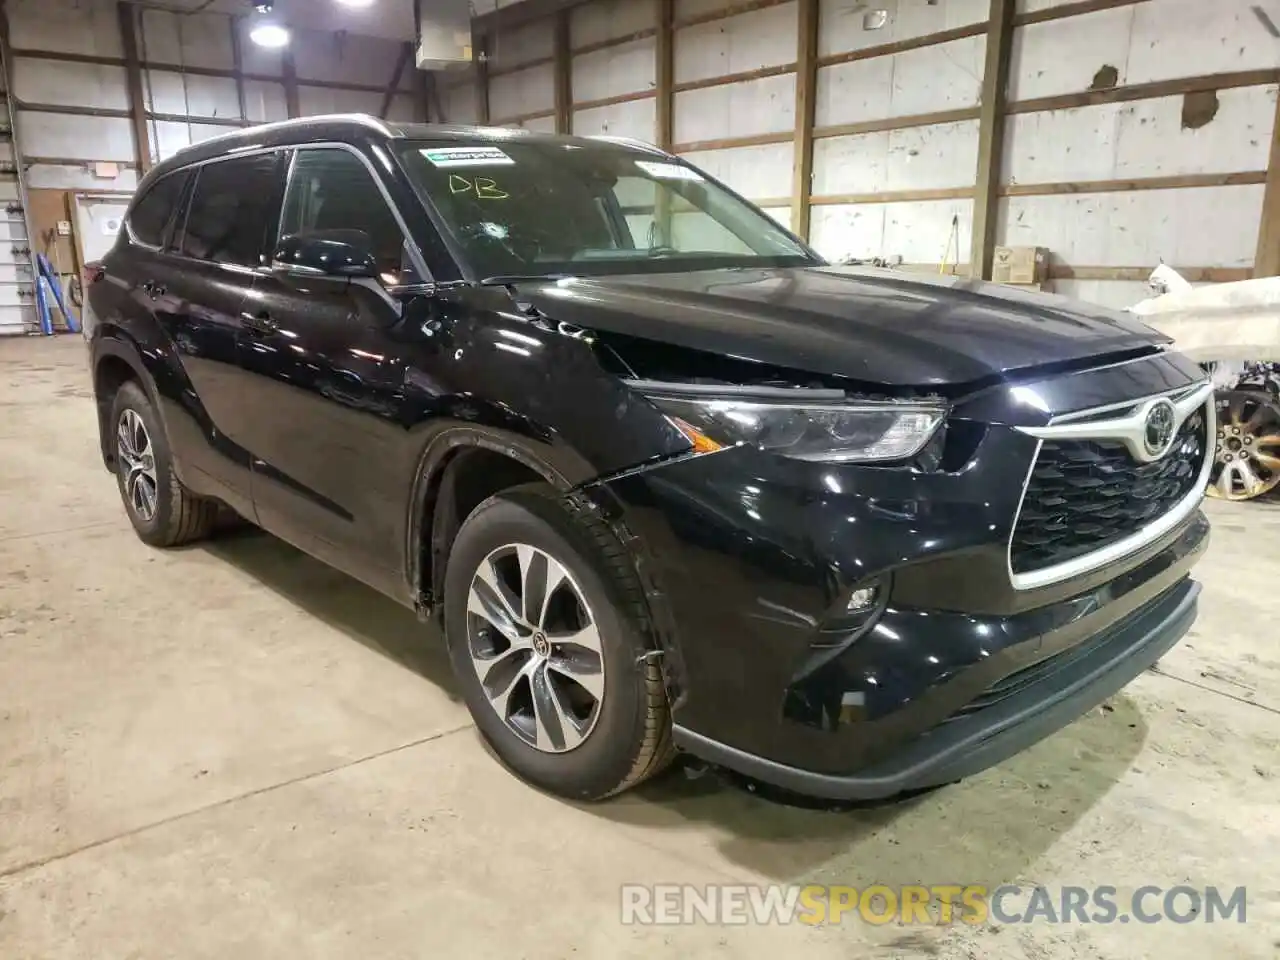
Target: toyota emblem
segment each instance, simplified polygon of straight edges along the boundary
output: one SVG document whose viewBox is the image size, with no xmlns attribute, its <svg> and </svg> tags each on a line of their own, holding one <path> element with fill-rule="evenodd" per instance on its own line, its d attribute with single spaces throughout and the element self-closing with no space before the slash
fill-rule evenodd
<svg viewBox="0 0 1280 960">
<path fill-rule="evenodd" d="M 1174 438 L 1176 415 L 1174 405 L 1168 399 L 1160 399 L 1153 403 L 1147 411 L 1143 433 L 1143 443 L 1145 452 L 1152 461 L 1163 457 L 1171 445 Z"/>
</svg>

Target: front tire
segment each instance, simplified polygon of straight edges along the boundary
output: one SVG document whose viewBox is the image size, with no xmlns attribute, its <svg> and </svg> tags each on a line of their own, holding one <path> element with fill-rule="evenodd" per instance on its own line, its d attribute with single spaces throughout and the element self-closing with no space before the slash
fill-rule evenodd
<svg viewBox="0 0 1280 960">
<path fill-rule="evenodd" d="M 599 800 L 627 789 L 661 770 L 672 757 L 669 710 L 659 666 L 646 643 L 647 614 L 642 593 L 624 551 L 604 526 L 572 515 L 547 487 L 531 484 L 488 499 L 466 519 L 452 547 L 445 576 L 444 607 L 446 640 L 466 703 L 482 735 L 504 763 L 530 783 L 573 800 Z"/>
<path fill-rule="evenodd" d="M 212 530 L 218 511 L 217 502 L 197 497 L 183 487 L 174 470 L 172 452 L 155 408 L 137 381 L 129 381 L 121 386 L 114 399 L 111 418 L 115 448 L 115 466 L 119 490 L 132 525 L 142 541 L 155 547 L 175 547 L 204 538 Z"/>
</svg>

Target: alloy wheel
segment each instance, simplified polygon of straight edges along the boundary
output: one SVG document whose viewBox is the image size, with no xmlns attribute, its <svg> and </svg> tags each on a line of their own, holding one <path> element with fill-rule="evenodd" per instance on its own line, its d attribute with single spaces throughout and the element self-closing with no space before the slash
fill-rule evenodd
<svg viewBox="0 0 1280 960">
<path fill-rule="evenodd" d="M 138 517 L 145 522 L 152 521 L 156 512 L 158 485 L 154 453 L 150 436 L 142 419 L 134 409 L 125 409 L 120 416 L 117 433 L 117 451 L 119 468 L 122 472 L 125 494 L 131 508 Z"/>
<path fill-rule="evenodd" d="M 1264 495 L 1280 485 L 1280 408 L 1266 393 L 1231 391 L 1218 398 L 1219 413 L 1214 465 L 1208 492 L 1211 496 L 1229 500 L 1248 500 Z"/>
<path fill-rule="evenodd" d="M 490 553 L 475 572 L 468 596 L 468 652 L 486 698 L 508 728 L 528 745 L 546 753 L 564 753 L 577 747 L 590 735 L 599 717 L 604 694 L 604 656 L 598 628 L 582 590 L 565 567 L 545 551 L 526 544 L 508 544 Z"/>
</svg>

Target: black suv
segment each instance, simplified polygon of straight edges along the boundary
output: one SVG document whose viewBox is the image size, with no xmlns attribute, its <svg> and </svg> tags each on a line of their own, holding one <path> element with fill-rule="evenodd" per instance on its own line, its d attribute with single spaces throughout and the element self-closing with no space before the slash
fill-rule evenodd
<svg viewBox="0 0 1280 960">
<path fill-rule="evenodd" d="M 980 282 L 833 267 L 762 212 L 686 162 L 639 143 L 444 126 L 391 126 L 366 117 L 326 117 L 258 127 L 201 143 L 160 164 L 142 182 L 117 245 L 92 274 L 90 349 L 103 452 L 140 538 L 161 547 L 204 536 L 222 505 L 442 624 L 458 680 L 478 727 L 505 763 L 531 782 L 573 798 L 602 798 L 644 780 L 680 750 L 792 791 L 833 798 L 879 798 L 952 781 L 995 763 L 1068 723 L 1158 660 L 1192 625 L 1199 588 L 1187 574 L 1207 544 L 1208 525 L 1200 510 L 1215 412 L 1203 372 L 1150 330 L 1105 310 Z"/>
</svg>

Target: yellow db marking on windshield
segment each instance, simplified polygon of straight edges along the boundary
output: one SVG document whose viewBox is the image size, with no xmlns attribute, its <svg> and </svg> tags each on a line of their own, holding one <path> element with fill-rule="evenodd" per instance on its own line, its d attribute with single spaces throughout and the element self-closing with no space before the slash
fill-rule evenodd
<svg viewBox="0 0 1280 960">
<path fill-rule="evenodd" d="M 510 195 L 500 188 L 493 179 L 485 177 L 476 178 L 475 185 L 477 197 L 481 199 L 507 199 Z"/>
<path fill-rule="evenodd" d="M 450 190 L 452 194 L 474 193 L 477 199 L 500 200 L 509 198 L 509 194 L 499 186 L 491 177 L 478 177 L 473 180 L 455 174 L 451 174 L 448 181 Z"/>
</svg>

